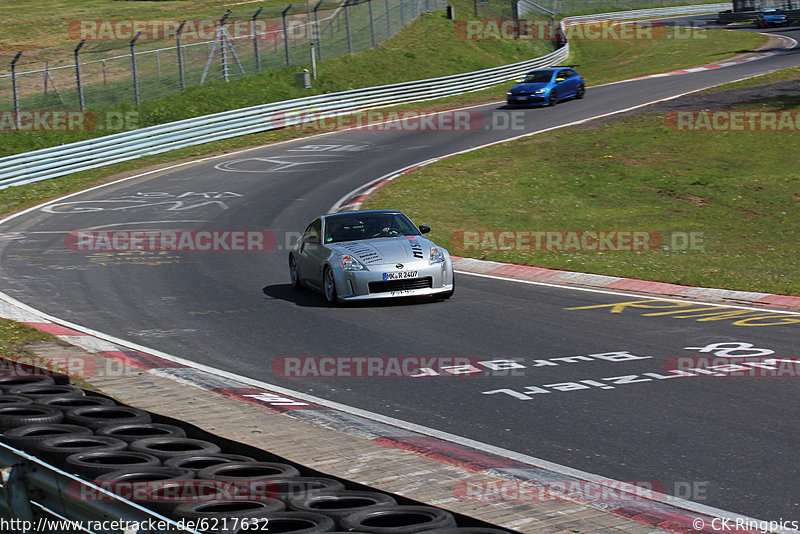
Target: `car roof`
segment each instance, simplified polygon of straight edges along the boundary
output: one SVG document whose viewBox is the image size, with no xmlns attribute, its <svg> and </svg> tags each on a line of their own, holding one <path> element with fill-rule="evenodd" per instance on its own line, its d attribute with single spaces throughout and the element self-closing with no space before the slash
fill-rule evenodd
<svg viewBox="0 0 800 534">
<path fill-rule="evenodd" d="M 334 218 L 356 215 L 362 214 L 366 215 L 381 214 L 402 214 L 402 212 L 398 210 L 384 209 L 377 209 L 375 210 L 364 210 L 350 211 L 331 214 L 323 215 L 322 217 L 327 220 L 336 219 Z"/>
</svg>

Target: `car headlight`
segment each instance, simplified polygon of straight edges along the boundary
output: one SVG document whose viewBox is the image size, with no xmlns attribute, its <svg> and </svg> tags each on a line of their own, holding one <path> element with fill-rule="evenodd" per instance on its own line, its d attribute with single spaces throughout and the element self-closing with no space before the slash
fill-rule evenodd
<svg viewBox="0 0 800 534">
<path fill-rule="evenodd" d="M 344 256 L 340 257 L 340 261 L 344 270 L 347 271 L 363 271 L 367 270 L 365 266 L 361 263 L 354 257 L 349 255 Z"/>
<path fill-rule="evenodd" d="M 536 91 L 532 94 L 536 94 L 536 95 L 545 93 L 548 90 L 546 89 L 540 89 Z"/>
<path fill-rule="evenodd" d="M 512 96 L 515 94 L 511 92 L 507 92 L 507 96 Z"/>
<path fill-rule="evenodd" d="M 438 263 L 442 263 L 445 261 L 444 254 L 443 250 L 437 247 L 431 247 L 430 252 L 430 263 L 433 264 Z"/>
</svg>

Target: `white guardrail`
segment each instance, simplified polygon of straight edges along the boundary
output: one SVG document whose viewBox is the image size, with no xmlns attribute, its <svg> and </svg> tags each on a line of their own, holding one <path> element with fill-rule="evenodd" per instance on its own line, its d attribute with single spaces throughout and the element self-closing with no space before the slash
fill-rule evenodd
<svg viewBox="0 0 800 534">
<path fill-rule="evenodd" d="M 282 118 L 312 113 L 339 114 L 350 113 L 409 102 L 427 100 L 475 91 L 517 78 L 531 70 L 563 62 L 569 56 L 569 42 L 564 47 L 544 56 L 513 64 L 455 75 L 313 96 L 228 111 L 110 135 L 97 138 L 0 158 L 0 188 L 31 183 L 186 147 L 284 127 Z M 588 20 L 626 20 L 720 11 L 732 8 L 730 3 L 670 7 L 600 14 L 566 18 L 561 21 L 561 25 Z"/>
</svg>

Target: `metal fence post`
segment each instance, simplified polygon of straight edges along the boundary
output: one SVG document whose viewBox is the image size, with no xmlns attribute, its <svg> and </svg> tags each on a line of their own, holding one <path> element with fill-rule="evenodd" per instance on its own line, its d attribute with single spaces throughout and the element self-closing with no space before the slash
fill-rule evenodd
<svg viewBox="0 0 800 534">
<path fill-rule="evenodd" d="M 16 64 L 24 51 L 18 51 L 11 62 L 12 93 L 15 120 L 15 124 L 18 129 L 20 128 L 20 109 L 16 76 Z"/>
<path fill-rule="evenodd" d="M 179 78 L 180 90 L 184 90 L 185 86 L 185 80 L 183 58 L 182 54 L 181 41 L 181 32 L 183 28 L 187 21 L 182 21 L 177 29 L 176 36 L 177 62 L 178 61 Z"/>
<path fill-rule="evenodd" d="M 290 65 L 290 57 L 289 46 L 288 29 L 286 15 L 291 8 L 293 4 L 288 4 L 284 10 L 281 15 L 282 19 L 282 24 L 284 40 L 285 56 L 285 61 L 287 66 Z"/>
<path fill-rule="evenodd" d="M 2 477 L 8 505 L 12 514 L 15 518 L 25 522 L 32 522 L 34 518 L 30 504 L 26 482 L 25 469 L 24 464 L 16 464 L 2 469 Z M 24 532 L 21 528 L 17 531 Z"/>
<path fill-rule="evenodd" d="M 313 10 L 314 16 L 314 22 L 316 37 L 316 47 L 317 51 L 316 58 L 318 61 L 322 61 L 323 57 L 321 47 L 321 39 L 320 26 L 318 12 L 319 7 L 321 6 L 324 0 L 320 0 L 315 6 Z"/>
<path fill-rule="evenodd" d="M 391 37 L 392 35 L 391 27 L 390 14 L 389 0 L 384 0 L 385 11 L 386 15 L 387 33 L 387 39 Z M 400 0 L 401 2 L 404 0 Z"/>
<path fill-rule="evenodd" d="M 374 49 L 377 45 L 375 31 L 374 18 L 373 11 L 372 0 L 368 0 L 368 5 L 370 25 L 371 39 L 372 46 Z"/>
<path fill-rule="evenodd" d="M 346 31 L 347 36 L 348 52 L 351 56 L 353 54 L 353 50 L 351 30 L 349 10 L 350 5 L 349 0 L 345 0 L 344 4 L 344 8 Z"/>
<path fill-rule="evenodd" d="M 82 47 L 85 44 L 86 40 L 81 40 L 74 50 L 74 54 L 76 77 L 76 85 L 78 93 L 79 101 L 79 108 L 81 112 L 85 112 L 85 103 L 83 89 L 81 81 L 80 65 L 79 60 L 79 51 Z"/>
<path fill-rule="evenodd" d="M 400 18 L 400 22 L 401 28 L 406 26 L 405 25 L 405 19 L 404 6 L 405 4 L 403 0 L 400 0 L 399 5 Z"/>
<path fill-rule="evenodd" d="M 232 11 L 231 10 L 227 10 L 220 20 L 219 27 L 217 34 L 217 38 L 221 41 L 220 48 L 222 68 L 224 81 L 229 82 L 228 67 L 228 63 L 226 49 L 226 37 L 224 27 L 226 20 Z"/>
<path fill-rule="evenodd" d="M 131 64 L 134 93 L 134 100 L 136 105 L 140 105 L 140 98 L 138 80 L 136 65 L 135 52 L 135 45 L 136 41 L 141 34 L 141 32 L 137 32 L 129 43 L 130 49 Z"/>
<path fill-rule="evenodd" d="M 256 20 L 258 16 L 263 9 L 263 7 L 259 7 L 256 11 L 252 18 L 253 46 L 254 44 L 254 57 L 256 64 L 256 70 L 259 74 L 261 72 L 260 55 L 256 25 Z"/>
</svg>

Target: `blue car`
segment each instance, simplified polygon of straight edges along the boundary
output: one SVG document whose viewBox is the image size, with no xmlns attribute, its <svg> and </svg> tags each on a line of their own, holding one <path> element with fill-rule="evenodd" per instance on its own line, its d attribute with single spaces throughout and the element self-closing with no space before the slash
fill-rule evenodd
<svg viewBox="0 0 800 534">
<path fill-rule="evenodd" d="M 759 28 L 777 26 L 785 26 L 789 24 L 788 17 L 781 9 L 773 8 L 765 8 L 767 9 L 762 9 L 757 17 L 756 23 Z"/>
<path fill-rule="evenodd" d="M 585 86 L 584 79 L 572 68 L 575 66 L 557 66 L 548 68 L 538 69 L 530 72 L 507 92 L 507 106 L 552 106 L 560 101 L 570 98 L 582 99 L 585 95 Z"/>
</svg>

